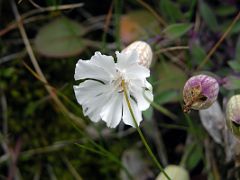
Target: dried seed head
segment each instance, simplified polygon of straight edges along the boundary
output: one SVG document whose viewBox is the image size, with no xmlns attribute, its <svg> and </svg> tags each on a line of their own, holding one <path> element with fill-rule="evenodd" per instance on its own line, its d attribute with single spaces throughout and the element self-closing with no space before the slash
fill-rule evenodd
<svg viewBox="0 0 240 180">
<path fill-rule="evenodd" d="M 240 95 L 235 95 L 231 97 L 227 104 L 226 109 L 226 115 L 227 125 L 230 130 L 235 135 L 240 138 Z"/>
<path fill-rule="evenodd" d="M 150 45 L 143 41 L 136 41 L 132 43 L 122 50 L 122 52 L 128 52 L 126 53 L 133 51 L 131 50 L 136 50 L 139 56 L 138 63 L 139 64 L 144 66 L 148 68 L 150 67 L 152 60 L 153 55 L 152 50 L 150 46 Z"/>
<path fill-rule="evenodd" d="M 219 85 L 216 79 L 207 75 L 198 75 L 191 77 L 185 84 L 183 91 L 183 99 L 185 104 L 183 108 L 184 112 L 189 112 L 190 109 L 200 110 L 202 109 L 206 109 L 212 105 L 216 100 L 218 95 L 219 89 Z"/>
</svg>

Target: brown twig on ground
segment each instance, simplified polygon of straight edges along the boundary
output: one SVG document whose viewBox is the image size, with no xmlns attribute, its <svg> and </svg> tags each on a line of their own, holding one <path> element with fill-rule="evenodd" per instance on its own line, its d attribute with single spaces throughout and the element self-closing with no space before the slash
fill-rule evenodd
<svg viewBox="0 0 240 180">
<path fill-rule="evenodd" d="M 39 9 L 43 9 L 43 7 L 42 7 L 36 3 L 32 0 L 28 0 L 34 7 Z"/>
<path fill-rule="evenodd" d="M 163 54 L 167 57 L 174 63 L 178 66 L 188 74 L 190 73 L 189 69 L 186 67 L 185 63 L 181 61 L 179 57 L 172 54 L 167 51 L 163 52 Z"/>
<path fill-rule="evenodd" d="M 22 14 L 20 18 L 22 22 L 27 23 L 31 22 L 37 19 L 33 17 L 30 18 L 27 17 L 32 16 L 36 14 L 45 12 L 49 11 L 62 10 L 66 10 L 76 8 L 82 7 L 83 5 L 83 3 L 78 3 L 74 4 L 70 4 L 60 5 L 56 7 L 56 6 L 43 7 L 41 8 L 35 9 L 24 14 Z M 18 26 L 18 22 L 12 22 L 5 28 L 1 30 L 0 31 L 0 36 L 2 36 L 11 30 L 17 28 Z M 26 19 L 28 18 L 28 20 Z"/>
<path fill-rule="evenodd" d="M 212 48 L 204 59 L 197 68 L 196 70 L 198 71 L 206 64 L 209 59 L 217 49 L 227 36 L 232 29 L 233 27 L 240 18 L 240 10 L 232 22 L 228 27 L 224 33 L 218 41 Z"/>
<path fill-rule="evenodd" d="M 194 25 L 194 31 L 197 32 L 199 31 L 200 25 L 200 19 L 201 21 L 199 13 L 197 11 Z"/>
<path fill-rule="evenodd" d="M 105 19 L 104 28 L 104 33 L 107 33 L 111 20 L 112 16 L 113 4 L 112 2 L 111 5 L 109 9 L 108 13 Z"/>
<path fill-rule="evenodd" d="M 67 4 L 63 5 L 55 6 L 42 7 L 41 9 L 35 9 L 28 12 L 24 14 L 22 14 L 21 18 L 23 19 L 36 14 L 50 11 L 63 10 L 65 10 L 72 9 L 81 7 L 85 4 L 81 3 L 77 3 L 73 4 Z"/>
<path fill-rule="evenodd" d="M 182 50 L 187 50 L 190 48 L 187 46 L 177 46 L 173 47 L 169 47 L 160 49 L 155 52 L 155 54 L 159 54 L 165 52 L 171 51 Z"/>
<path fill-rule="evenodd" d="M 35 56 L 32 48 L 28 38 L 26 32 L 22 23 L 21 18 L 14 0 L 11 0 L 12 9 L 16 20 L 18 24 L 18 27 L 24 43 L 28 54 L 35 70 L 37 74 L 41 80 L 45 85 L 44 85 L 47 91 L 50 95 L 55 104 L 60 110 L 72 120 L 80 127 L 82 128 L 85 127 L 85 123 L 84 122 L 81 118 L 77 117 L 68 110 L 58 97 L 52 88 L 48 84 L 48 82 L 43 73 L 39 65 Z"/>
<path fill-rule="evenodd" d="M 26 52 L 25 50 L 23 51 L 22 51 L 8 55 L 5 56 L 0 58 L 0 65 L 9 61 L 13 60 L 17 58 L 21 58 L 21 57 L 25 56 Z"/>
<path fill-rule="evenodd" d="M 163 27 L 166 26 L 166 23 L 163 18 L 154 11 L 147 3 L 142 0 L 137 0 L 137 2 L 138 2 L 149 11 L 154 15 L 159 22 Z"/>
</svg>

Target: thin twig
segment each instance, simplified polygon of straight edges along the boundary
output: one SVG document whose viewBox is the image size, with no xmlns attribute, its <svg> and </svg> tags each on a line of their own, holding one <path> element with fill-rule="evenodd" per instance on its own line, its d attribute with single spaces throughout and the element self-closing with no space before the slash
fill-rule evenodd
<svg viewBox="0 0 240 180">
<path fill-rule="evenodd" d="M 45 77 L 40 67 L 34 54 L 33 50 L 31 46 L 25 30 L 23 25 L 21 21 L 21 17 L 17 9 L 17 7 L 14 0 L 11 0 L 11 3 L 15 18 L 18 23 L 19 30 L 26 48 L 28 54 L 30 58 L 34 68 L 35 69 L 37 74 L 41 80 L 45 85 L 45 87 L 47 91 L 50 95 L 53 100 L 57 106 L 61 109 L 63 113 L 67 115 L 73 120 L 81 127 L 84 127 L 85 125 L 84 121 L 81 118 L 77 117 L 69 111 L 57 96 L 53 90 L 49 85 L 48 87 L 48 82 Z"/>
<path fill-rule="evenodd" d="M 36 9 L 33 10 L 21 15 L 21 17 L 19 19 L 25 23 L 28 23 L 28 21 L 25 22 L 24 20 L 28 18 L 30 16 L 32 16 L 36 14 L 45 12 L 49 11 L 62 10 L 66 10 L 76 8 L 82 7 L 85 4 L 81 3 L 78 3 L 74 4 L 70 4 L 55 6 L 44 7 Z M 5 28 L 1 30 L 0 31 L 0 36 L 2 36 L 11 30 L 16 28 L 17 26 L 18 28 L 18 22 L 14 22 L 10 24 Z M 31 23 L 33 20 L 34 19 L 31 19 Z"/>
<path fill-rule="evenodd" d="M 197 68 L 196 70 L 198 71 L 206 64 L 209 59 L 217 49 L 224 40 L 228 34 L 229 34 L 233 27 L 240 18 L 240 10 L 232 22 L 224 33 L 218 41 L 212 48 L 204 59 L 201 63 Z"/>
<path fill-rule="evenodd" d="M 8 55 L 0 58 L 0 65 L 4 63 L 8 62 L 17 58 L 25 56 L 26 52 L 25 50 L 20 52 L 19 52 Z"/>
<path fill-rule="evenodd" d="M 109 27 L 109 26 L 111 22 L 113 7 L 113 2 L 112 2 L 107 15 L 105 19 L 104 28 L 103 27 L 104 32 L 102 37 L 102 41 L 103 51 L 105 51 L 106 47 L 106 40 L 107 34 Z"/>
<path fill-rule="evenodd" d="M 153 14 L 159 22 L 163 27 L 166 26 L 166 23 L 163 18 L 156 13 L 151 7 L 152 6 L 150 6 L 145 2 L 142 0 L 137 0 L 140 4 Z"/>
<path fill-rule="evenodd" d="M 73 4 L 67 4 L 63 5 L 55 6 L 42 7 L 41 9 L 35 9 L 28 12 L 24 14 L 22 14 L 21 18 L 23 19 L 36 14 L 50 11 L 63 10 L 65 10 L 72 9 L 81 7 L 85 4 L 83 3 L 77 3 Z"/>
<path fill-rule="evenodd" d="M 111 5 L 109 9 L 108 13 L 105 19 L 104 28 L 104 29 L 105 34 L 108 30 L 111 20 L 112 16 L 113 4 L 112 2 Z"/>
<path fill-rule="evenodd" d="M 74 167 L 71 163 L 66 156 L 62 156 L 62 158 L 68 168 L 68 169 L 73 176 L 76 180 L 83 180 L 83 179 Z"/>
<path fill-rule="evenodd" d="M 187 50 L 190 48 L 187 46 L 177 46 L 173 47 L 169 47 L 160 49 L 155 52 L 155 54 L 159 54 L 165 52 L 171 51 L 182 50 Z"/>
<path fill-rule="evenodd" d="M 1 95 L 1 101 L 2 111 L 2 115 L 3 123 L 2 121 L 3 135 L 6 136 L 7 136 L 8 132 L 8 122 L 7 111 L 8 111 L 7 104 L 7 100 L 5 95 L 3 91 L 0 95 Z"/>
<path fill-rule="evenodd" d="M 196 16 L 194 26 L 194 32 L 198 32 L 200 27 L 200 19 L 201 21 L 200 16 L 198 12 L 196 12 Z"/>
<path fill-rule="evenodd" d="M 114 0 L 114 11 L 115 11 L 114 15 L 114 19 L 115 31 L 114 29 L 115 35 L 115 40 L 117 48 L 119 51 L 121 48 L 121 44 L 120 29 L 120 19 L 122 7 L 122 3 L 121 0 Z"/>
<path fill-rule="evenodd" d="M 186 66 L 186 64 L 181 61 L 178 57 L 173 55 L 167 51 L 163 52 L 163 54 L 167 57 L 174 63 L 179 66 L 182 70 L 185 70 L 183 71 L 188 73 L 186 74 L 189 74 L 189 70 Z"/>
<path fill-rule="evenodd" d="M 39 5 L 32 0 L 28 0 L 34 7 L 39 9 L 43 9 L 43 7 Z"/>
</svg>

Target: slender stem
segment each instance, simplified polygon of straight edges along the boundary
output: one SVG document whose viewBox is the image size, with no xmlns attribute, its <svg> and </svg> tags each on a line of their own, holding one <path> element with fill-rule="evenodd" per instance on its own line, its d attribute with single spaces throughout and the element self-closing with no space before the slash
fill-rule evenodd
<svg viewBox="0 0 240 180">
<path fill-rule="evenodd" d="M 150 100 L 145 94 L 144 92 L 143 95 L 144 97 L 152 106 L 153 107 L 163 114 L 167 116 L 176 121 L 178 118 L 177 116 L 167 109 L 160 105 L 159 105 L 153 101 Z"/>
<path fill-rule="evenodd" d="M 192 152 L 194 149 L 196 145 L 195 144 L 191 144 L 190 146 L 185 152 L 182 157 L 181 162 L 180 160 L 180 165 L 181 167 L 185 167 L 186 165 L 187 159 L 188 161 L 189 156 Z"/>
<path fill-rule="evenodd" d="M 169 176 L 166 173 L 161 165 L 158 161 L 156 157 L 154 155 L 145 138 L 142 132 L 137 123 L 137 121 L 134 115 L 130 102 L 128 97 L 127 92 L 125 85 L 125 83 L 126 82 L 122 81 L 122 85 L 124 93 L 125 98 L 131 115 L 134 122 L 134 124 L 138 132 L 143 143 L 149 154 L 153 160 L 154 162 L 160 170 L 165 176 L 168 180 L 171 180 Z"/>
<path fill-rule="evenodd" d="M 160 105 L 154 102 L 151 102 L 151 105 L 157 110 L 166 116 L 170 117 L 170 118 L 175 121 L 179 118 L 177 116 L 167 109 Z"/>
</svg>

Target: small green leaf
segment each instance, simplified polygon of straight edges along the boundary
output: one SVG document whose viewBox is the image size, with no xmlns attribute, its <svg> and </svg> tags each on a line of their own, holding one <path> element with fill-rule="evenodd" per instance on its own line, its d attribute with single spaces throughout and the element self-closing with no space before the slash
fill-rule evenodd
<svg viewBox="0 0 240 180">
<path fill-rule="evenodd" d="M 186 168 L 189 170 L 191 170 L 196 167 L 202 158 L 202 151 L 200 147 L 196 145 L 195 144 L 193 148 L 190 153 L 190 154 L 187 159 L 186 162 Z M 192 148 L 192 145 L 186 147 L 189 148 L 187 149 Z M 185 150 L 187 151 L 189 150 Z"/>
<path fill-rule="evenodd" d="M 167 90 L 169 91 L 164 91 L 157 94 L 154 99 L 158 104 L 162 104 L 175 101 L 178 99 L 179 99 L 179 93 L 175 90 Z"/>
<path fill-rule="evenodd" d="M 225 6 L 221 6 L 217 8 L 216 9 L 215 11 L 217 15 L 225 17 L 233 14 L 236 13 L 237 9 L 235 6 L 229 5 L 223 5 Z"/>
<path fill-rule="evenodd" d="M 232 60 L 233 61 L 228 61 L 228 64 L 234 71 L 239 72 L 240 72 L 240 61 Z"/>
<path fill-rule="evenodd" d="M 205 22 L 212 31 L 217 31 L 218 29 L 218 23 L 215 15 L 211 8 L 204 2 L 202 0 L 200 3 L 200 13 Z"/>
<path fill-rule="evenodd" d="M 84 27 L 83 27 L 75 21 L 68 19 L 64 17 L 65 18 L 59 18 L 51 22 L 40 29 L 35 39 L 35 47 L 38 52 L 45 56 L 58 58 L 56 57 L 68 57 L 76 55 L 80 53 L 86 46 L 84 42 L 81 37 L 85 32 Z"/>
<path fill-rule="evenodd" d="M 206 53 L 203 47 L 202 47 L 198 44 L 193 44 L 193 47 L 192 45 L 191 50 L 192 60 L 198 64 L 206 57 Z"/>
<path fill-rule="evenodd" d="M 160 3 L 160 9 L 163 15 L 164 16 L 172 22 L 176 22 L 183 18 L 183 15 L 176 3 L 171 1 L 172 0 L 161 0 Z"/>
<path fill-rule="evenodd" d="M 239 33 L 240 31 L 240 22 L 236 22 L 236 23 L 233 27 L 230 33 L 231 34 Z"/>
<path fill-rule="evenodd" d="M 235 58 L 238 62 L 240 65 L 240 35 L 239 35 L 237 40 L 235 52 Z M 238 67 L 239 67 L 239 66 L 238 65 Z"/>
<path fill-rule="evenodd" d="M 172 24 L 166 27 L 163 31 L 164 35 L 169 38 L 172 39 L 178 38 L 182 36 L 190 30 L 192 26 L 192 24 L 186 23 L 178 23 L 176 24 Z"/>
<path fill-rule="evenodd" d="M 156 84 L 155 92 L 157 95 L 155 99 L 157 100 L 157 103 L 163 103 L 177 101 L 179 100 L 180 96 L 179 92 L 181 92 L 183 86 L 187 78 L 187 77 L 183 70 L 182 70 L 178 67 L 175 65 L 171 63 L 162 61 L 161 63 L 157 64 L 156 68 L 156 72 L 155 76 L 157 77 L 158 81 L 157 86 Z"/>
</svg>

